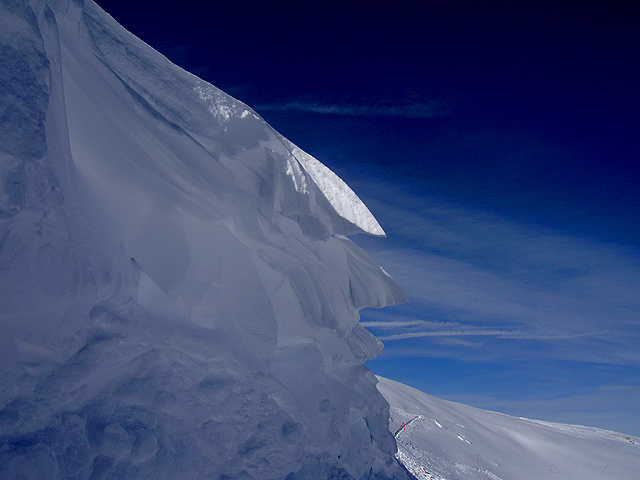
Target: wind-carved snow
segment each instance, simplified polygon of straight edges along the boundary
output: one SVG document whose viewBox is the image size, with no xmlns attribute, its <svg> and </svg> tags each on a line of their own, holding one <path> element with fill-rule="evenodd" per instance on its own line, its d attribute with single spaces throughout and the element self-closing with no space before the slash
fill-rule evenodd
<svg viewBox="0 0 640 480">
<path fill-rule="evenodd" d="M 231 104 L 227 103 L 228 96 L 218 89 L 210 85 L 198 85 L 193 89 L 199 96 L 201 100 L 207 102 L 209 110 L 220 123 L 227 121 L 233 116 L 237 116 L 243 118 L 252 115 L 255 119 L 259 119 L 259 116 L 240 106 L 240 102 L 234 102 Z"/>
<path fill-rule="evenodd" d="M 369 210 L 348 185 L 333 172 L 318 160 L 283 137 L 279 138 L 291 153 L 286 160 L 286 173 L 291 179 L 297 192 L 306 195 L 310 195 L 307 176 L 313 181 L 338 215 L 367 233 L 379 236 L 386 236 L 383 229 Z M 250 111 L 242 104 L 236 101 L 230 102 L 228 96 L 218 89 L 210 85 L 197 85 L 194 89 L 200 99 L 207 103 L 209 110 L 217 121 L 223 125 L 234 117 L 243 119 L 250 116 L 257 120 L 262 120 L 258 115 Z"/>
<path fill-rule="evenodd" d="M 292 154 L 286 160 L 286 172 L 293 182 L 297 192 L 306 195 L 310 194 L 307 178 L 307 174 L 331 205 L 340 216 L 365 232 L 373 235 L 384 236 L 384 231 L 370 211 L 347 184 L 332 171 L 315 158 L 286 139 L 279 136 L 280 140 Z M 233 117 L 244 119 L 250 115 L 257 120 L 262 120 L 258 115 L 250 111 L 242 104 L 236 101 L 230 102 L 228 96 L 218 89 L 210 85 L 198 85 L 193 89 L 198 94 L 200 99 L 207 103 L 209 110 L 217 121 L 223 125 Z"/>
<path fill-rule="evenodd" d="M 306 177 L 299 163 L 293 159 L 287 159 L 286 173 L 290 176 L 294 184 L 296 191 L 303 194 L 309 194 L 309 187 L 307 183 Z"/>
<path fill-rule="evenodd" d="M 375 389 L 376 379 L 362 363 L 380 353 L 382 344 L 358 324 L 360 308 L 383 306 L 407 300 L 403 292 L 372 258 L 345 237 L 354 233 L 384 234 L 370 212 L 335 174 L 278 134 L 247 106 L 176 66 L 121 27 L 90 0 L 71 2 L 39 0 L 0 3 L 2 72 L 0 146 L 0 440 L 0 479 L 140 478 L 167 479 L 233 478 L 244 479 L 407 478 L 407 473 L 394 459 L 396 444 L 387 427 L 388 405 Z"/>
<path fill-rule="evenodd" d="M 640 446 L 635 438 L 609 431 L 593 428 L 516 418 L 437 399 L 405 385 L 379 377 L 378 388 L 391 406 L 390 431 L 395 432 L 398 449 L 397 457 L 417 479 L 438 480 L 530 480 L 540 478 L 554 478 L 560 480 L 597 480 L 608 478 L 619 480 L 635 480 L 640 476 Z"/>
<path fill-rule="evenodd" d="M 340 215 L 355 225 L 357 225 L 365 231 L 374 235 L 384 236 L 385 232 L 371 213 L 348 185 L 343 181 L 332 171 L 316 159 L 296 146 L 291 144 L 293 156 L 299 161 L 323 193 L 330 203 Z"/>
</svg>

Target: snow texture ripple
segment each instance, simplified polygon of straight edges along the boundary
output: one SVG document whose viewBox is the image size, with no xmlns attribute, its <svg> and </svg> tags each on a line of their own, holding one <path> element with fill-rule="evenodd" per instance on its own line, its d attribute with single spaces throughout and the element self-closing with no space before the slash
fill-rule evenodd
<svg viewBox="0 0 640 480">
<path fill-rule="evenodd" d="M 380 352 L 381 344 L 358 324 L 359 309 L 405 302 L 403 291 L 366 253 L 345 237 L 356 232 L 385 235 L 367 208 L 334 173 L 277 133 L 250 108 L 176 66 L 129 33 L 90 0 L 3 0 L 0 4 L 0 334 L 0 479 L 63 479 L 315 479 L 410 478 L 395 458 L 396 442 L 388 430 L 388 405 L 376 389 L 376 379 L 362 363 Z"/>
</svg>

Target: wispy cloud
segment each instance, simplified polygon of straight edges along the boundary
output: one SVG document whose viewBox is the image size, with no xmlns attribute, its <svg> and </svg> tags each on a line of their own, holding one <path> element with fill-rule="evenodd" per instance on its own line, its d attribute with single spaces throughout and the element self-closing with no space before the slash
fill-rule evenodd
<svg viewBox="0 0 640 480">
<path fill-rule="evenodd" d="M 378 335 L 378 338 L 383 341 L 389 341 L 432 336 L 432 337 L 473 336 L 501 336 L 516 335 L 520 333 L 508 330 L 480 327 L 471 327 L 458 322 L 449 322 L 418 320 L 391 320 L 387 321 L 381 320 L 366 320 L 360 322 L 362 326 L 372 329 L 377 329 L 383 331 L 391 330 L 395 333 Z"/>
<path fill-rule="evenodd" d="M 388 239 L 357 239 L 405 289 L 412 303 L 386 311 L 363 311 L 364 324 L 386 342 L 423 338 L 442 343 L 446 337 L 468 337 L 470 347 L 491 338 L 501 342 L 501 352 L 507 355 L 518 355 L 526 341 L 534 354 L 579 361 L 592 361 L 639 366 L 640 361 L 640 257 L 635 249 L 551 230 L 539 225 L 511 220 L 486 212 L 456 206 L 425 197 L 411 197 L 401 187 L 367 180 L 368 204 L 388 231 Z M 464 349 L 452 350 L 451 355 L 465 356 L 469 353 Z M 418 321 L 429 316 L 441 323 Z"/>
<path fill-rule="evenodd" d="M 282 112 L 293 111 L 348 116 L 392 116 L 412 118 L 427 118 L 449 116 L 453 113 L 451 107 L 437 101 L 402 104 L 354 105 L 333 104 L 310 102 L 302 102 L 294 101 L 292 102 L 254 105 L 255 111 L 278 111 Z"/>
<path fill-rule="evenodd" d="M 392 329 L 401 327 L 422 326 L 429 323 L 424 321 L 419 320 L 409 321 L 392 321 L 361 321 L 360 324 L 365 327 L 369 328 Z"/>
<path fill-rule="evenodd" d="M 462 336 L 500 336 L 498 337 L 508 336 L 511 332 L 502 330 L 488 329 L 465 329 L 461 330 L 452 330 L 430 331 L 420 331 L 394 334 L 392 335 L 377 337 L 382 341 L 402 340 L 410 338 L 431 337 Z"/>
</svg>

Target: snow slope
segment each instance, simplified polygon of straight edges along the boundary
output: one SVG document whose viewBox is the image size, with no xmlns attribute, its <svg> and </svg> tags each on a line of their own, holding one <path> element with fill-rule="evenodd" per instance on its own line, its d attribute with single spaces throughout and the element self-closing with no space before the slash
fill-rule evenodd
<svg viewBox="0 0 640 480">
<path fill-rule="evenodd" d="M 531 480 L 545 478 L 561 480 L 634 480 L 640 478 L 640 439 L 610 431 L 593 428 L 537 421 L 513 417 L 438 399 L 407 386 L 379 376 L 378 388 L 391 406 L 390 430 L 397 434 L 398 458 L 418 479 L 443 480 L 476 480 L 485 479 L 508 480 Z"/>
<path fill-rule="evenodd" d="M 402 291 L 363 250 L 344 237 L 354 233 L 385 234 L 371 214 L 347 185 L 321 163 L 279 135 L 250 108 L 176 66 L 129 33 L 90 0 L 3 0 L 0 4 L 0 308 L 0 478 L 65 478 L 242 479 L 407 478 L 407 473 L 395 459 L 396 443 L 388 431 L 388 406 L 376 390 L 376 379 L 362 363 L 380 352 L 381 344 L 358 324 L 359 309 L 406 301 Z"/>
</svg>

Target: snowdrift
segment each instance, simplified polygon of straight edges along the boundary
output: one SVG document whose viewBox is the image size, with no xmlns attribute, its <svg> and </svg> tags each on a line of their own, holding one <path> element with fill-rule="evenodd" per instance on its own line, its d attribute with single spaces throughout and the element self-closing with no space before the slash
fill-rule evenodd
<svg viewBox="0 0 640 480">
<path fill-rule="evenodd" d="M 4 0 L 0 5 L 0 370 L 0 478 L 63 479 L 138 478 L 169 479 L 237 478 L 242 479 L 408 478 L 394 457 L 397 445 L 388 430 L 388 406 L 376 389 L 376 379 L 362 363 L 380 352 L 381 344 L 358 324 L 359 309 L 406 301 L 400 287 L 364 252 L 345 237 L 353 233 L 385 234 L 366 207 L 333 172 L 278 134 L 250 108 L 176 66 L 129 33 L 90 0 Z"/>
<path fill-rule="evenodd" d="M 634 480 L 640 477 L 640 439 L 607 430 L 517 418 L 438 399 L 410 387 L 379 376 L 378 388 L 391 405 L 390 430 L 395 433 L 398 444 L 398 458 L 417 479 L 440 480 L 529 480 L 552 478 L 558 480 Z"/>
</svg>

